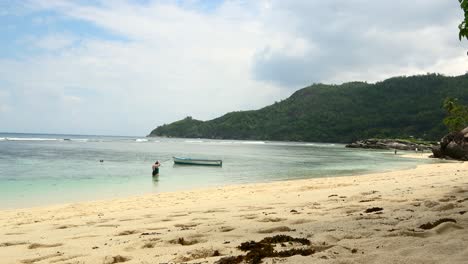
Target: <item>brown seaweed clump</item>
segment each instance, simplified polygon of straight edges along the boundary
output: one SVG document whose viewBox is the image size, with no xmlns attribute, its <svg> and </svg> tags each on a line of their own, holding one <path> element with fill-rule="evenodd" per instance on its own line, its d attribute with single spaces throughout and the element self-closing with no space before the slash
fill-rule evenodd
<svg viewBox="0 0 468 264">
<path fill-rule="evenodd" d="M 307 256 L 316 252 L 310 248 L 293 248 L 288 250 L 278 251 L 274 250 L 275 244 L 291 243 L 289 244 L 298 243 L 304 245 L 310 245 L 310 240 L 303 238 L 294 238 L 290 236 L 284 235 L 277 235 L 272 237 L 267 237 L 258 242 L 252 241 L 245 242 L 241 244 L 238 248 L 243 251 L 247 251 L 247 255 L 243 255 L 235 256 L 225 257 L 221 259 L 216 262 L 218 264 L 224 264 L 239 263 L 243 262 L 254 264 L 261 263 L 262 259 L 268 257 L 280 257 L 282 258 L 297 255 Z"/>
</svg>

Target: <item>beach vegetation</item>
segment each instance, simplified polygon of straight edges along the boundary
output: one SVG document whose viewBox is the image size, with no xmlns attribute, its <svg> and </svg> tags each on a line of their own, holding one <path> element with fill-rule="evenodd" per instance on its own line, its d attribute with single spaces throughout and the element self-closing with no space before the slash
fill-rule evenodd
<svg viewBox="0 0 468 264">
<path fill-rule="evenodd" d="M 398 139 L 394 139 L 403 142 L 410 143 L 414 144 L 423 145 L 431 146 L 437 144 L 437 141 L 425 140 L 418 138 L 419 139 L 411 138 L 402 138 Z"/>
<path fill-rule="evenodd" d="M 458 99 L 449 97 L 444 100 L 443 106 L 447 113 L 447 115 L 442 122 L 446 125 L 450 132 L 457 132 L 463 129 L 468 126 L 468 105 L 464 105 L 460 103 Z"/>
</svg>

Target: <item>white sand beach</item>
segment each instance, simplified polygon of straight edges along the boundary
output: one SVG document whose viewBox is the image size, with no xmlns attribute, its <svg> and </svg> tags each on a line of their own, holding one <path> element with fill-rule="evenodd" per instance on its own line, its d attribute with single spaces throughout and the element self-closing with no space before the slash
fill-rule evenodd
<svg viewBox="0 0 468 264">
<path fill-rule="evenodd" d="M 247 254 L 237 248 L 243 242 L 254 240 L 258 242 L 264 238 L 282 234 L 297 238 L 308 238 L 311 245 L 284 242 L 273 245 L 277 252 L 295 248 L 310 249 L 313 254 L 306 256 L 297 255 L 285 258 L 263 258 L 264 263 L 468 263 L 468 166 L 466 161 L 424 165 L 408 170 L 357 176 L 325 178 L 232 186 L 181 192 L 155 194 L 130 198 L 23 209 L 0 211 L 0 263 L 74 263 L 213 263 L 225 257 Z"/>
</svg>

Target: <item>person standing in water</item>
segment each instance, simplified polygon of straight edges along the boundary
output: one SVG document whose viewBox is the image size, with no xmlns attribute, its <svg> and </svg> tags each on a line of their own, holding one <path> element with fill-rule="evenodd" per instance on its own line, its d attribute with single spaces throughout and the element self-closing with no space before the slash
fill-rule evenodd
<svg viewBox="0 0 468 264">
<path fill-rule="evenodd" d="M 155 162 L 156 163 L 152 165 L 152 176 L 154 177 L 159 175 L 159 168 L 161 164 L 160 164 L 159 160 Z"/>
</svg>

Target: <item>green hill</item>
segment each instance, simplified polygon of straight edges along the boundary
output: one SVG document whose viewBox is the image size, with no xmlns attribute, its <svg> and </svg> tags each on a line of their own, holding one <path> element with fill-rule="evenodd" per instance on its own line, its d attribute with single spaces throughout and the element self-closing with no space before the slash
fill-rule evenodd
<svg viewBox="0 0 468 264">
<path fill-rule="evenodd" d="M 205 121 L 196 120 L 189 117 L 176 122 L 158 127 L 151 132 L 149 136 L 228 139 L 280 140 L 293 141 L 326 142 L 350 142 L 358 139 L 369 138 L 405 138 L 414 137 L 429 140 L 438 140 L 448 131 L 442 122 L 446 114 L 442 108 L 443 100 L 447 97 L 456 97 L 463 103 L 468 103 L 468 74 L 455 77 L 447 77 L 436 74 L 405 77 L 395 77 L 373 84 L 361 82 L 353 82 L 337 85 L 315 84 L 297 91 L 289 98 L 258 110 L 231 112 L 213 120 Z"/>
</svg>

